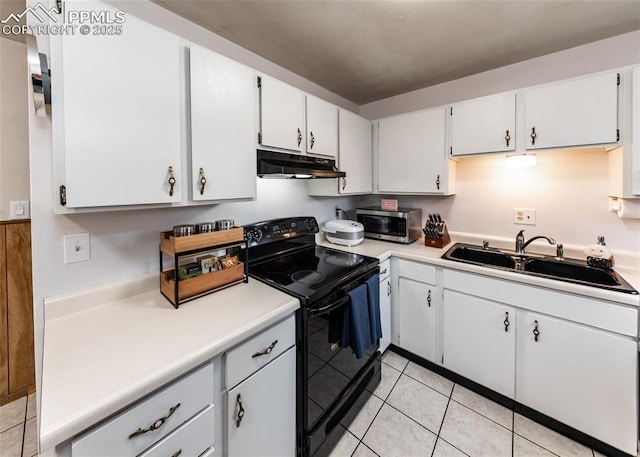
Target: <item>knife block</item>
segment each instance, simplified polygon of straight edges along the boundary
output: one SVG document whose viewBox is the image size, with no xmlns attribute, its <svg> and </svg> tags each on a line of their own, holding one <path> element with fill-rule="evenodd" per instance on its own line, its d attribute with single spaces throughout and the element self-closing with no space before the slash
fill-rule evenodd
<svg viewBox="0 0 640 457">
<path fill-rule="evenodd" d="M 444 224 L 443 229 L 442 235 L 437 237 L 433 237 L 425 236 L 424 241 L 425 246 L 439 248 L 443 248 L 451 242 L 451 239 L 447 229 L 446 224 Z"/>
</svg>

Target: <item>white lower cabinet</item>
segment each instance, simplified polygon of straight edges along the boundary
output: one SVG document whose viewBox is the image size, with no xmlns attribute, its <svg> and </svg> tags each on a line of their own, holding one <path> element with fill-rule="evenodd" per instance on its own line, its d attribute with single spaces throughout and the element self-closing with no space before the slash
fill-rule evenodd
<svg viewBox="0 0 640 457">
<path fill-rule="evenodd" d="M 511 398 L 514 398 L 514 386 L 516 335 L 516 312 L 514 308 L 477 297 L 450 290 L 445 290 L 443 302 L 443 366 L 463 376 Z"/>
<path fill-rule="evenodd" d="M 390 260 L 386 260 L 380 264 L 380 281 L 379 285 L 380 299 L 380 316 L 382 331 L 382 338 L 380 338 L 380 351 L 381 353 L 385 351 L 391 342 L 391 296 L 392 292 L 390 268 Z"/>
<path fill-rule="evenodd" d="M 399 263 L 398 295 L 399 335 L 398 342 L 399 346 L 418 355 L 423 358 L 433 362 L 436 362 L 437 323 L 436 314 L 439 290 L 435 285 L 435 267 L 408 261 L 401 261 Z"/>
<path fill-rule="evenodd" d="M 522 311 L 519 320 L 519 335 L 517 345 L 516 396 L 517 401 L 632 455 L 637 455 L 637 382 L 636 378 L 637 350 L 636 342 L 631 338 L 625 338 L 587 326 L 530 312 Z"/>
<path fill-rule="evenodd" d="M 71 455 L 75 457 L 100 457 L 117 456 L 121 457 L 136 456 L 153 445 L 154 452 L 148 455 L 173 455 L 177 450 L 172 447 L 182 445 L 188 437 L 198 434 L 198 440 L 192 443 L 200 449 L 198 455 L 214 444 L 213 411 L 212 405 L 214 401 L 214 374 L 213 363 L 209 363 L 195 371 L 179 379 L 148 398 L 139 402 L 101 425 L 97 426 L 71 441 Z M 161 440 L 176 429 L 179 436 L 171 435 L 165 440 Z M 197 415 L 206 410 L 212 410 L 201 418 Z"/>
<path fill-rule="evenodd" d="M 227 448 L 229 457 L 246 456 L 279 457 L 295 455 L 296 406 L 295 361 L 295 347 L 291 347 L 286 352 L 239 384 L 228 392 L 227 408 Z"/>
</svg>

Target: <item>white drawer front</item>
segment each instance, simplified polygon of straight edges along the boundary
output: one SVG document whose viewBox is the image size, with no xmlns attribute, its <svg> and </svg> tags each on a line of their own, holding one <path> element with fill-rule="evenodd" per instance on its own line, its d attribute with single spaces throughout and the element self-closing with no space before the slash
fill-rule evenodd
<svg viewBox="0 0 640 457">
<path fill-rule="evenodd" d="M 178 456 L 182 457 L 199 456 L 207 450 L 211 450 L 214 440 L 214 407 L 210 406 L 173 432 L 144 453 L 139 457 L 163 457 Z"/>
<path fill-rule="evenodd" d="M 135 456 L 168 434 L 207 406 L 213 403 L 214 395 L 213 363 L 210 363 L 176 381 L 150 397 L 134 405 L 103 424 L 90 430 L 72 441 L 72 457 L 79 457 L 110 457 L 114 456 L 123 457 Z M 130 438 L 131 435 L 140 429 L 147 429 L 153 426 L 157 429 Z M 161 419 L 166 417 L 165 421 L 161 425 Z M 169 415 L 172 408 L 176 409 Z"/>
<path fill-rule="evenodd" d="M 226 365 L 226 387 L 230 389 L 249 376 L 254 372 L 273 360 L 289 348 L 295 345 L 295 318 L 292 314 L 292 316 L 264 331 L 231 350 L 227 352 Z"/>
<path fill-rule="evenodd" d="M 380 271 L 379 275 L 381 281 L 389 277 L 391 273 L 390 260 L 391 259 L 386 260 L 380 264 Z"/>
<path fill-rule="evenodd" d="M 399 277 L 403 277 L 425 283 L 436 285 L 436 268 L 431 265 L 415 262 L 403 260 L 399 260 L 398 264 L 399 266 Z"/>
</svg>

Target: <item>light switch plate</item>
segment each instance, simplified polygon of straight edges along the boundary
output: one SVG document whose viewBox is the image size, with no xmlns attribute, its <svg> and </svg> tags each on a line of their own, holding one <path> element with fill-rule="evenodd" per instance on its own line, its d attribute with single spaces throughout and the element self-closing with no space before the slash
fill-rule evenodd
<svg viewBox="0 0 640 457">
<path fill-rule="evenodd" d="M 90 242 L 90 233 L 83 233 L 85 234 L 68 235 L 63 237 L 64 253 L 64 264 L 69 264 L 86 261 L 89 261 L 91 257 Z"/>
<path fill-rule="evenodd" d="M 30 208 L 29 201 L 10 201 L 10 219 L 30 219 Z"/>
</svg>

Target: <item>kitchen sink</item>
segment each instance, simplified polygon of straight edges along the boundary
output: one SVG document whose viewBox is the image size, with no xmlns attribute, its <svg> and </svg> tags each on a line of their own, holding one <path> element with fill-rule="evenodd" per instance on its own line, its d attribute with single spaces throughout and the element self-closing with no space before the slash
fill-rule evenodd
<svg viewBox="0 0 640 457">
<path fill-rule="evenodd" d="M 481 247 L 476 247 L 464 245 L 453 248 L 447 253 L 452 260 L 466 261 L 471 263 L 475 263 L 487 266 L 500 267 L 512 269 L 516 267 L 516 262 L 512 256 L 494 249 L 485 249 Z"/>
<path fill-rule="evenodd" d="M 455 243 L 442 257 L 443 259 L 495 268 L 533 276 L 537 276 L 610 290 L 633 294 L 639 293 L 612 269 L 592 267 L 582 260 L 565 258 L 559 259 L 553 257 L 530 254 L 517 254 L 513 252 L 462 243 Z"/>
</svg>

